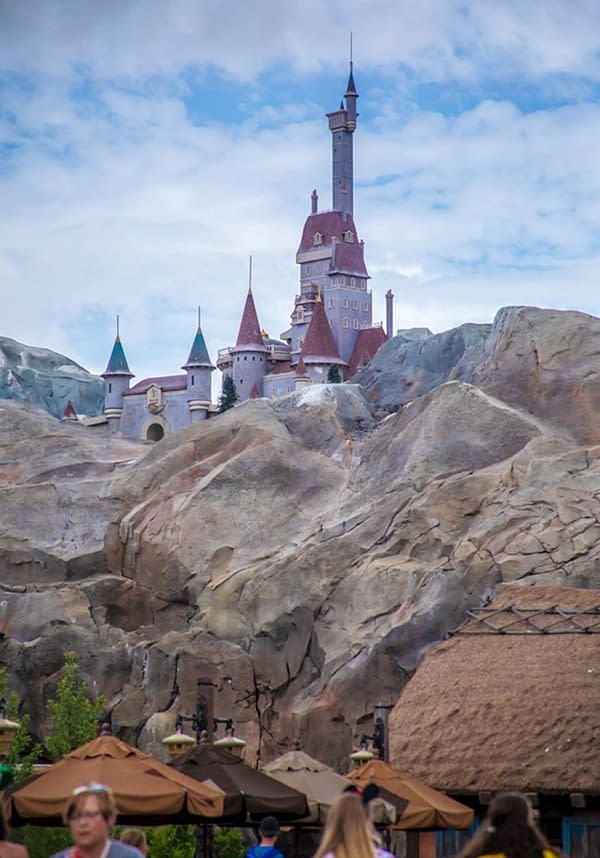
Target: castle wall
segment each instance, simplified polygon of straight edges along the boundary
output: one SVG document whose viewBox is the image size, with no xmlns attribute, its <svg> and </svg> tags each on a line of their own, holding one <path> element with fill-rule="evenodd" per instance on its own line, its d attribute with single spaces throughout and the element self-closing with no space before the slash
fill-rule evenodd
<svg viewBox="0 0 600 858">
<path fill-rule="evenodd" d="M 146 393 L 123 397 L 123 411 L 120 423 L 120 433 L 125 437 L 146 440 L 142 436 L 142 429 L 153 416 L 147 407 Z M 170 432 L 175 432 L 189 425 L 191 421 L 188 405 L 189 394 L 186 389 L 182 391 L 163 391 L 163 408 L 159 415 L 168 425 Z"/>
<path fill-rule="evenodd" d="M 344 275 L 335 275 L 336 282 L 332 280 L 328 286 L 324 298 L 324 308 L 335 338 L 340 356 L 345 361 L 349 363 L 359 330 L 372 327 L 372 293 L 366 289 L 366 279 Z M 354 282 L 354 286 L 346 285 L 347 281 Z"/>
</svg>

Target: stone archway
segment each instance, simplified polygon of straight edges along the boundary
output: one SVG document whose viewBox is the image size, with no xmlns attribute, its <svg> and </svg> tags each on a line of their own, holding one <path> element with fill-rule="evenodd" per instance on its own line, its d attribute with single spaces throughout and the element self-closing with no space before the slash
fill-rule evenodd
<svg viewBox="0 0 600 858">
<path fill-rule="evenodd" d="M 146 440 L 154 442 L 160 441 L 164 437 L 165 433 L 164 428 L 160 423 L 156 422 L 152 422 L 146 429 Z"/>
</svg>

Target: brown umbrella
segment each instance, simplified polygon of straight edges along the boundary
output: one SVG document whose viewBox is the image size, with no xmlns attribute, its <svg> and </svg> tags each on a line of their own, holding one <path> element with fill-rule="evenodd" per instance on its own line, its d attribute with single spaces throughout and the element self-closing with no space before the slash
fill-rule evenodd
<svg viewBox="0 0 600 858">
<path fill-rule="evenodd" d="M 374 783 L 385 790 L 409 801 L 399 821 L 392 827 L 399 829 L 470 829 L 473 819 L 473 811 L 466 806 L 450 798 L 443 793 L 431 788 L 424 783 L 380 760 L 371 760 L 348 774 L 348 778 L 357 784 L 364 787 L 369 783 Z"/>
<path fill-rule="evenodd" d="M 161 762 L 112 736 L 101 736 L 73 751 L 51 766 L 42 774 L 13 789 L 8 797 L 7 808 L 11 824 L 60 825 L 63 809 L 74 788 L 87 783 L 96 782 L 110 787 L 114 794 L 117 806 L 119 824 L 159 825 L 169 822 L 201 822 L 221 815 L 223 811 L 223 794 L 178 772 Z"/>
<path fill-rule="evenodd" d="M 328 810 L 338 796 L 344 792 L 352 783 L 349 779 L 339 774 L 329 767 L 300 750 L 293 750 L 284 754 L 263 767 L 263 771 L 280 781 L 304 793 L 309 802 L 309 816 L 299 821 L 300 824 L 308 824 L 321 825 L 325 822 Z M 378 824 L 388 824 L 396 821 L 407 802 L 399 799 L 395 796 L 390 796 L 391 802 L 376 797 L 371 804 L 374 821 Z"/>
<path fill-rule="evenodd" d="M 176 770 L 198 781 L 210 781 L 224 792 L 224 802 L 223 821 L 244 823 L 249 818 L 259 818 L 265 815 L 274 815 L 281 821 L 288 821 L 305 816 L 307 812 L 306 796 L 292 787 L 286 785 L 243 762 L 241 758 L 205 742 L 201 742 L 189 751 L 169 764 L 169 768 Z"/>
</svg>

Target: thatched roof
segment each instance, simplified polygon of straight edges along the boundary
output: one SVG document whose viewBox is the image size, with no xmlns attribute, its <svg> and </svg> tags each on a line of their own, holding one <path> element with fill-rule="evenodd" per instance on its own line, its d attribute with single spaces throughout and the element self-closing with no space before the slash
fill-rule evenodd
<svg viewBox="0 0 600 858">
<path fill-rule="evenodd" d="M 390 716 L 390 755 L 392 763 L 446 792 L 466 793 L 510 789 L 544 793 L 567 792 L 600 793 L 600 590 L 584 590 L 554 586 L 506 585 L 485 609 L 471 612 L 468 620 L 450 639 L 427 653 Z"/>
</svg>

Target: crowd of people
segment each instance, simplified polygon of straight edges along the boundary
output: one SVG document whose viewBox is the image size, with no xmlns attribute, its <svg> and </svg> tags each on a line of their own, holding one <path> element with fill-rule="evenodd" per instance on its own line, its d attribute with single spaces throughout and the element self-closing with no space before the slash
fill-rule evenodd
<svg viewBox="0 0 600 858">
<path fill-rule="evenodd" d="M 63 822 L 70 829 L 73 846 L 54 854 L 51 858 L 139 858 L 147 853 L 147 841 L 142 829 L 125 829 L 118 841 L 110 837 L 117 818 L 117 810 L 112 790 L 100 784 L 87 784 L 74 790 L 63 811 Z M 499 793 L 492 801 L 487 815 L 470 841 L 460 854 L 459 858 L 560 858 L 560 853 L 548 845 L 536 822 L 532 806 L 524 795 L 515 792 Z M 313 858 L 396 858 L 383 848 L 381 839 L 372 821 L 369 809 L 370 799 L 377 794 L 377 790 L 368 788 L 362 793 L 354 789 L 339 796 L 330 809 L 319 846 Z M 279 822 L 274 816 L 266 816 L 259 825 L 260 842 L 247 850 L 246 858 L 285 858 L 276 846 L 280 833 Z M 5 818 L 0 814 L 0 858 L 28 858 L 26 848 L 9 841 Z"/>
</svg>

